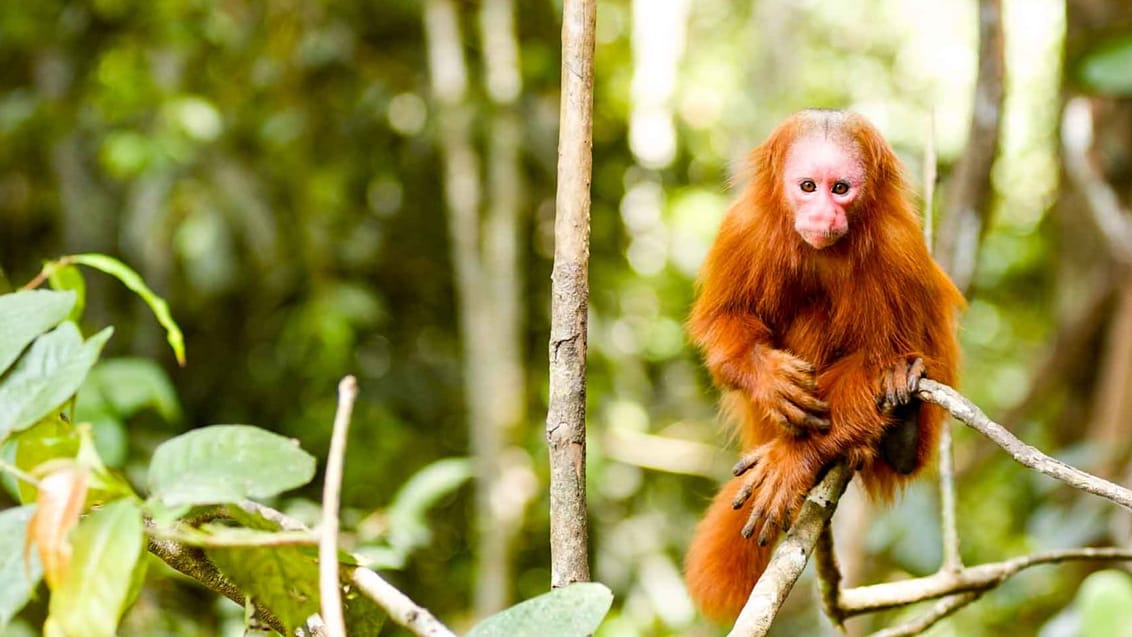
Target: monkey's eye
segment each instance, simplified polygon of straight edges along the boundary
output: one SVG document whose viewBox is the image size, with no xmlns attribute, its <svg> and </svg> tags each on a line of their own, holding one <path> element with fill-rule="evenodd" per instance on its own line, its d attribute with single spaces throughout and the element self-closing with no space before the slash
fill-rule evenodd
<svg viewBox="0 0 1132 637">
<path fill-rule="evenodd" d="M 814 192 L 816 189 L 816 183 L 812 180 L 806 179 L 801 182 L 799 187 L 803 192 L 810 193 Z"/>
<path fill-rule="evenodd" d="M 842 195 L 848 192 L 850 187 L 847 181 L 838 181 L 833 185 L 831 190 L 834 194 L 838 195 Z"/>
</svg>

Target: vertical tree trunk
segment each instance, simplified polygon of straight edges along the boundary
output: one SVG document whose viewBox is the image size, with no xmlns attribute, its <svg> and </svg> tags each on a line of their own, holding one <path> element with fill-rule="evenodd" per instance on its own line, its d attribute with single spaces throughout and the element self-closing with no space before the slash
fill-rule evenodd
<svg viewBox="0 0 1132 637">
<path fill-rule="evenodd" d="M 550 342 L 550 394 L 546 427 L 551 466 L 550 485 L 552 586 L 557 587 L 589 579 L 587 540 L 588 521 L 585 494 L 586 409 L 586 371 L 590 190 L 592 166 L 593 59 L 596 16 L 596 0 L 565 0 L 563 11 L 560 126 L 555 233 L 555 253 L 552 277 L 552 318 Z"/>
<path fill-rule="evenodd" d="M 512 458 L 522 454 L 504 454 L 508 434 L 523 420 L 525 380 L 521 363 L 518 243 L 521 178 L 519 167 L 522 128 L 516 110 L 519 91 L 518 47 L 511 0 L 485 0 L 479 16 L 488 94 L 493 104 L 488 150 L 488 199 L 485 218 L 481 224 L 480 160 L 472 140 L 472 109 L 467 96 L 467 66 L 463 54 L 459 11 L 454 0 L 429 0 L 423 8 L 433 94 L 436 100 L 442 153 L 445 161 L 444 186 L 463 349 L 463 374 L 476 487 L 474 527 L 476 565 L 475 614 L 484 617 L 508 605 L 511 583 L 511 547 L 530 494 L 507 483 Z M 514 468 L 521 472 L 529 471 L 525 465 Z"/>
</svg>

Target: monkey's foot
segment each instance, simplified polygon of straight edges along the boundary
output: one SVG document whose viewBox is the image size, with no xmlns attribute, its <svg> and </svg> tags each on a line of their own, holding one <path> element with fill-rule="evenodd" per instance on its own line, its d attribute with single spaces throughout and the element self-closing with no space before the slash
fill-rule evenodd
<svg viewBox="0 0 1132 637">
<path fill-rule="evenodd" d="M 920 379 L 924 376 L 925 369 L 924 360 L 918 356 L 913 359 L 899 359 L 890 367 L 882 371 L 881 386 L 882 392 L 878 399 L 878 405 L 882 411 L 889 411 L 897 407 L 909 404 L 913 401 L 913 396 L 918 387 Z"/>
<path fill-rule="evenodd" d="M 821 465 L 807 447 L 780 441 L 772 441 L 757 448 L 743 457 L 733 469 L 734 475 L 748 475 L 732 501 L 732 507 L 738 511 L 750 500 L 751 509 L 747 522 L 741 532 L 746 539 L 756 535 L 759 545 L 764 546 L 776 537 L 780 530 L 788 529 L 807 492 L 816 482 Z"/>
</svg>

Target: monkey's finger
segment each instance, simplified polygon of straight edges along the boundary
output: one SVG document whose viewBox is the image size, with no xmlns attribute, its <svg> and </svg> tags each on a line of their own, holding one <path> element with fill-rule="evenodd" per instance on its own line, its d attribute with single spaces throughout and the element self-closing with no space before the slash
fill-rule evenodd
<svg viewBox="0 0 1132 637">
<path fill-rule="evenodd" d="M 761 454 L 757 450 L 743 456 L 732 468 L 732 474 L 737 477 L 746 472 L 757 464 L 761 458 Z"/>
<path fill-rule="evenodd" d="M 896 397 L 894 383 L 893 370 L 890 368 L 884 371 L 882 379 L 882 383 L 884 390 L 884 396 L 885 400 L 884 407 L 887 409 L 896 405 Z"/>
<path fill-rule="evenodd" d="M 757 539 L 759 546 L 766 546 L 770 539 L 777 535 L 778 524 L 772 519 L 767 519 L 763 525 Z"/>
<path fill-rule="evenodd" d="M 918 389 L 919 382 L 925 373 L 925 365 L 922 358 L 917 357 L 909 367 L 907 379 L 908 389 L 910 394 L 915 393 Z"/>
<path fill-rule="evenodd" d="M 910 396 L 908 384 L 907 380 L 910 372 L 910 367 L 906 361 L 898 361 L 892 369 L 893 381 L 897 405 L 904 405 L 909 402 Z"/>
<path fill-rule="evenodd" d="M 762 517 L 762 512 L 758 509 L 754 509 L 749 516 L 747 521 L 741 531 L 742 538 L 750 539 L 754 533 L 756 527 L 759 523 Z"/>
<path fill-rule="evenodd" d="M 750 482 L 746 482 L 740 489 L 733 498 L 731 505 L 734 510 L 738 510 L 741 509 L 745 502 L 751 497 L 753 490 L 753 486 Z"/>
<path fill-rule="evenodd" d="M 805 424 L 808 428 L 824 432 L 829 430 L 831 426 L 830 419 L 821 418 L 808 414 L 805 419 Z"/>
</svg>

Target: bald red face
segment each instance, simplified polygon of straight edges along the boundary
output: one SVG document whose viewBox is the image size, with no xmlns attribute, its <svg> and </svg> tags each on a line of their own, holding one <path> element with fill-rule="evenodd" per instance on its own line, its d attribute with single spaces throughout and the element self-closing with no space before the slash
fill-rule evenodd
<svg viewBox="0 0 1132 637">
<path fill-rule="evenodd" d="M 863 167 L 853 147 L 824 136 L 810 136 L 796 140 L 787 155 L 783 172 L 786 199 L 794 213 L 795 229 L 807 244 L 819 250 L 833 245 L 848 232 L 848 219 L 847 212 L 858 197 L 864 181 Z"/>
</svg>

